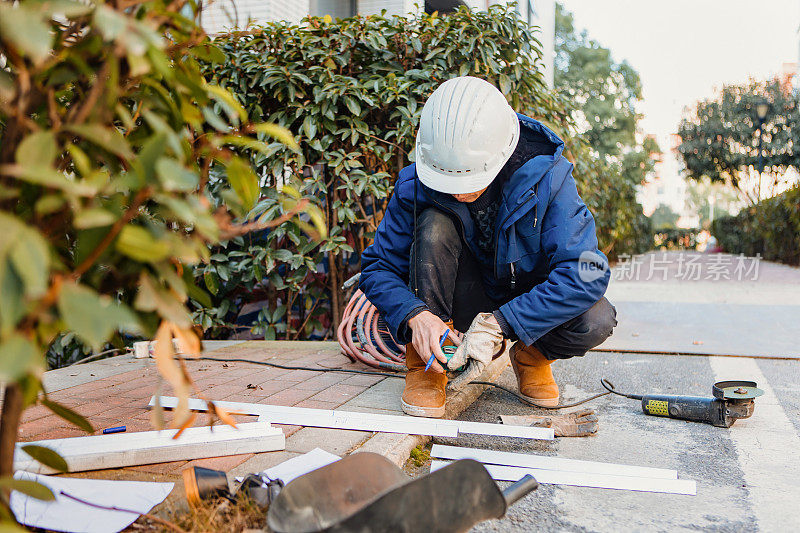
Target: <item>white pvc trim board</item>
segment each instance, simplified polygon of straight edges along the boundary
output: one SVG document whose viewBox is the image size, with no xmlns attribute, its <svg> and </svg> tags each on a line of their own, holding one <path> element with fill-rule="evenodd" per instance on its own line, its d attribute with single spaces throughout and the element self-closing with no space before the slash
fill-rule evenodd
<svg viewBox="0 0 800 533">
<path fill-rule="evenodd" d="M 451 460 L 466 459 L 473 459 L 482 463 L 567 472 L 576 472 L 592 474 L 604 474 L 618 476 L 625 476 L 644 477 L 662 479 L 677 479 L 678 475 L 676 470 L 589 461 L 537 455 L 533 454 L 508 452 L 482 449 L 433 444 L 430 455 L 432 457 Z"/>
<path fill-rule="evenodd" d="M 18 443 L 15 454 L 14 469 L 47 474 L 57 472 L 34 460 L 23 451 L 22 446 L 33 444 L 49 448 L 57 452 L 66 460 L 70 472 L 74 472 L 185 460 L 281 450 L 285 449 L 285 438 L 281 429 L 262 421 L 240 424 L 235 428 L 226 425 L 187 428 L 177 439 L 173 438 L 178 429 L 89 436 Z"/>
<path fill-rule="evenodd" d="M 696 482 L 692 480 L 686 480 L 624 476 L 578 472 L 570 472 L 498 465 L 484 464 L 491 477 L 498 481 L 517 481 L 527 474 L 531 475 L 540 483 L 623 490 L 690 495 L 696 495 Z M 431 464 L 431 472 L 450 464 L 451 461 L 433 460 Z"/>
<path fill-rule="evenodd" d="M 554 436 L 553 429 L 451 420 L 424 418 L 394 415 L 330 410 L 223 401 L 214 401 L 216 405 L 231 412 L 242 414 L 257 415 L 263 420 L 274 423 L 329 428 L 450 437 L 455 437 L 462 433 L 534 439 L 552 440 Z M 199 399 L 189 399 L 189 408 L 193 410 L 206 411 L 207 407 L 206 401 Z M 166 408 L 174 408 L 177 404 L 177 398 L 160 396 L 160 404 Z M 150 406 L 155 405 L 155 396 L 150 402 Z"/>
</svg>

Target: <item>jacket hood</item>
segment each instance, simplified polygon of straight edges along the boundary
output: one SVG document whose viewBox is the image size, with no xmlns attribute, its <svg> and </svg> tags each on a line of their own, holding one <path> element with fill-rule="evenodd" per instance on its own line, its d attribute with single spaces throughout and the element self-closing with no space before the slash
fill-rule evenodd
<svg viewBox="0 0 800 533">
<path fill-rule="evenodd" d="M 534 153 L 508 177 L 508 183 L 504 186 L 503 193 L 507 200 L 515 198 L 520 199 L 529 189 L 533 188 L 552 167 L 558 162 L 562 155 L 565 143 L 549 128 L 539 121 L 518 113 L 519 120 L 523 130 L 533 134 L 533 139 L 539 144 L 550 144 L 549 153 Z"/>
</svg>

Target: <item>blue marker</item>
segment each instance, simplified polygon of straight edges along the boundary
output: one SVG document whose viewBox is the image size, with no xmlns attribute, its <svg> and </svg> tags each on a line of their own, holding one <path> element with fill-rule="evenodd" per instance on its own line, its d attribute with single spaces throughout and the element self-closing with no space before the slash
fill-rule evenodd
<svg viewBox="0 0 800 533">
<path fill-rule="evenodd" d="M 440 341 L 440 347 L 442 347 L 450 332 L 449 327 L 444 333 L 441 338 Z M 426 365 L 425 370 L 426 371 L 428 371 L 435 359 L 435 356 L 436 355 L 432 354 Z"/>
<path fill-rule="evenodd" d="M 102 434 L 110 434 L 124 432 L 126 431 L 126 426 L 121 426 L 117 427 L 107 428 L 102 431 Z"/>
</svg>

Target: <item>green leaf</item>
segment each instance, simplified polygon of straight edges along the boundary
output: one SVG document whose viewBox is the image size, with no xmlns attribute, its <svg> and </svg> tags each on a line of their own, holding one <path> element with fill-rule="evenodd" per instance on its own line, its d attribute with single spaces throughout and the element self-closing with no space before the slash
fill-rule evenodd
<svg viewBox="0 0 800 533">
<path fill-rule="evenodd" d="M 103 36 L 105 40 L 110 41 L 114 40 L 123 34 L 128 26 L 126 17 L 112 8 L 104 5 L 99 5 L 95 11 L 93 19 L 94 24 Z"/>
<path fill-rule="evenodd" d="M 84 229 L 108 226 L 114 223 L 118 219 L 113 213 L 101 208 L 87 208 L 77 213 L 74 219 L 74 224 L 77 229 Z"/>
<path fill-rule="evenodd" d="M 273 123 L 260 123 L 252 126 L 254 131 L 257 133 L 261 133 L 269 136 L 288 146 L 295 151 L 299 151 L 299 146 L 291 132 L 288 129 Z"/>
<path fill-rule="evenodd" d="M 274 154 L 275 150 L 264 142 L 248 137 L 242 137 L 232 136 L 223 136 L 220 140 L 224 143 L 251 150 L 261 153 L 268 157 Z"/>
<path fill-rule="evenodd" d="M 511 81 L 508 76 L 504 74 L 500 74 L 499 79 L 500 89 L 503 94 L 508 94 L 511 90 Z"/>
<path fill-rule="evenodd" d="M 23 479 L 15 479 L 12 477 L 0 477 L 0 487 L 16 491 L 36 499 L 44 501 L 55 501 L 55 496 L 50 488 L 36 481 Z"/>
<path fill-rule="evenodd" d="M 204 87 L 210 94 L 212 98 L 221 104 L 232 121 L 236 120 L 237 118 L 242 121 L 247 121 L 247 113 L 232 94 L 227 90 L 216 85 L 208 84 Z"/>
<path fill-rule="evenodd" d="M 63 173 L 57 171 L 49 166 L 39 164 L 35 165 L 6 165 L 0 166 L 0 172 L 36 185 L 55 188 L 75 195 L 84 196 L 91 196 L 97 193 L 96 188 L 83 181 L 75 181 L 66 177 Z"/>
<path fill-rule="evenodd" d="M 42 367 L 44 362 L 43 354 L 33 342 L 19 335 L 12 335 L 0 344 L 0 382 L 8 383 L 16 381 L 29 372 L 37 367 Z"/>
<path fill-rule="evenodd" d="M 205 284 L 208 289 L 213 295 L 217 295 L 219 288 L 219 281 L 217 276 L 213 272 L 207 271 L 204 274 L 204 280 Z"/>
<path fill-rule="evenodd" d="M 345 97 L 345 103 L 347 107 L 354 116 L 361 117 L 361 108 L 358 102 L 354 99 L 350 97 Z"/>
<path fill-rule="evenodd" d="M 47 215 L 56 212 L 66 205 L 66 200 L 64 196 L 59 194 L 49 194 L 43 196 L 36 200 L 34 207 L 35 212 L 39 215 Z"/>
<path fill-rule="evenodd" d="M 260 194 L 259 182 L 257 177 L 250 166 L 246 162 L 240 158 L 233 158 L 226 167 L 228 180 L 232 188 L 235 192 L 242 203 L 246 211 L 249 211 L 255 204 Z"/>
<path fill-rule="evenodd" d="M 6 335 L 13 330 L 26 311 L 23 299 L 23 284 L 12 266 L 10 261 L 0 260 L 0 334 Z"/>
<path fill-rule="evenodd" d="M 165 157 L 161 157 L 156 162 L 155 169 L 158 176 L 165 189 L 169 191 L 193 191 L 199 186 L 199 176 L 193 171 L 188 169 L 174 159 Z"/>
<path fill-rule="evenodd" d="M 65 129 L 81 137 L 124 159 L 130 159 L 134 156 L 126 139 L 117 129 L 106 127 L 100 124 L 75 124 L 66 126 Z"/>
<path fill-rule="evenodd" d="M 170 244 L 165 240 L 157 240 L 148 230 L 141 226 L 127 225 L 121 230 L 116 242 L 116 249 L 129 257 L 141 262 L 156 262 L 167 258 L 170 254 Z"/>
<path fill-rule="evenodd" d="M 58 15 L 62 15 L 68 18 L 76 17 L 88 14 L 94 9 L 94 5 L 68 0 L 26 0 L 26 6 L 34 6 L 49 16 Z"/>
<path fill-rule="evenodd" d="M 308 139 L 313 139 L 316 134 L 317 127 L 315 119 L 313 115 L 309 115 L 303 120 L 302 128 Z"/>
<path fill-rule="evenodd" d="M 225 62 L 226 56 L 219 47 L 209 43 L 205 43 L 191 48 L 190 51 L 195 57 L 204 61 L 214 64 L 220 64 Z"/>
<path fill-rule="evenodd" d="M 204 290 L 198 286 L 193 283 L 187 283 L 186 285 L 187 291 L 189 296 L 200 304 L 204 307 L 209 308 L 213 308 L 213 303 L 211 298 L 209 294 Z"/>
<path fill-rule="evenodd" d="M 69 468 L 65 460 L 58 453 L 51 449 L 43 446 L 29 444 L 21 447 L 24 452 L 34 459 L 42 464 L 60 472 L 67 472 Z"/>
<path fill-rule="evenodd" d="M 47 243 L 38 231 L 26 227 L 10 250 L 9 255 L 11 261 L 17 274 L 23 281 L 26 295 L 31 298 L 37 298 L 46 293 L 50 267 L 50 257 Z"/>
<path fill-rule="evenodd" d="M 49 130 L 31 133 L 18 145 L 16 152 L 16 161 L 21 165 L 29 165 L 33 166 L 46 165 L 51 166 L 58 154 L 58 150 L 54 133 Z"/>
<path fill-rule="evenodd" d="M 37 64 L 43 62 L 50 54 L 52 46 L 53 38 L 49 25 L 44 21 L 43 14 L 34 7 L 30 8 L 24 5 L 13 5 L 4 1 L 0 6 L 0 36 L 20 53 L 28 56 Z"/>
<path fill-rule="evenodd" d="M 89 288 L 75 284 L 65 284 L 59 293 L 58 308 L 62 320 L 68 330 L 74 332 L 89 345 L 95 349 L 100 349 L 115 331 L 123 331 L 133 333 L 140 331 L 138 320 L 131 310 L 121 303 L 115 302 L 108 296 L 98 294 Z"/>
<path fill-rule="evenodd" d="M 145 311 L 156 311 L 161 317 L 174 323 L 180 327 L 186 328 L 191 326 L 191 320 L 184 305 L 183 301 L 178 300 L 174 294 L 166 290 L 148 274 L 142 274 L 140 279 L 139 290 L 134 304 L 136 308 Z"/>
</svg>

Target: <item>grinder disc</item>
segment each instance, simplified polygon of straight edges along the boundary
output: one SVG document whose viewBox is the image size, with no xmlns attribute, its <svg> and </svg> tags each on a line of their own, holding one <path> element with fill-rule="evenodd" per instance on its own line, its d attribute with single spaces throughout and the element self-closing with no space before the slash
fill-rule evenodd
<svg viewBox="0 0 800 533">
<path fill-rule="evenodd" d="M 752 399 L 764 394 L 764 391 L 758 388 L 756 383 L 751 381 L 724 381 L 718 382 L 713 385 L 713 396 L 718 399 L 733 400 Z"/>
</svg>

